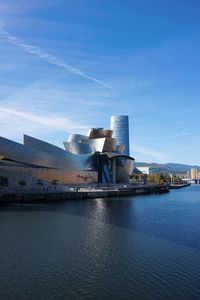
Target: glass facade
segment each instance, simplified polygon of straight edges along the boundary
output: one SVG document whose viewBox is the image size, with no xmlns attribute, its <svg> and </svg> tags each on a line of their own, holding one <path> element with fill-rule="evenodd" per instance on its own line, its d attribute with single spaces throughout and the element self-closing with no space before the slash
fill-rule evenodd
<svg viewBox="0 0 200 300">
<path fill-rule="evenodd" d="M 122 116 L 111 116 L 111 130 L 113 130 L 113 138 L 116 138 L 117 140 L 117 145 L 124 145 L 125 147 L 123 154 L 130 156 L 129 155 L 129 123 L 128 116 L 124 115 L 120 115 Z"/>
</svg>

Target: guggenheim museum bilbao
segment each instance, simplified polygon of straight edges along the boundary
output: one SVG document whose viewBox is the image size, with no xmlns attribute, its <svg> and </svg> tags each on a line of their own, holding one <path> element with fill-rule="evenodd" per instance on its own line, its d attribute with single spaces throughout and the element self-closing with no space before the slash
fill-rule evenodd
<svg viewBox="0 0 200 300">
<path fill-rule="evenodd" d="M 64 149 L 61 148 L 27 135 L 24 135 L 24 143 L 21 144 L 0 136 L 0 175 L 8 177 L 9 181 L 24 180 L 41 180 L 47 182 L 51 182 L 55 181 L 61 184 L 105 183 L 121 183 L 128 182 L 130 174 L 132 174 L 134 167 L 134 158 L 129 156 L 129 135 L 128 116 L 111 116 L 111 129 L 105 130 L 102 128 L 94 128 L 90 129 L 87 135 L 73 134 L 69 136 L 68 140 L 64 142 Z"/>
</svg>

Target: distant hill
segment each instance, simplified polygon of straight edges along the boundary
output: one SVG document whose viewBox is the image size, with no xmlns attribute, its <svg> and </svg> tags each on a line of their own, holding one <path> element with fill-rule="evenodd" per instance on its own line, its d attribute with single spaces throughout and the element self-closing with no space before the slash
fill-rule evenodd
<svg viewBox="0 0 200 300">
<path fill-rule="evenodd" d="M 199 170 L 200 172 L 200 166 L 192 165 L 183 164 L 173 163 L 160 164 L 156 163 L 151 163 L 137 162 L 135 163 L 136 167 L 142 166 L 153 167 L 157 172 L 172 173 L 183 173 L 191 170 L 191 168 L 195 168 Z"/>
</svg>

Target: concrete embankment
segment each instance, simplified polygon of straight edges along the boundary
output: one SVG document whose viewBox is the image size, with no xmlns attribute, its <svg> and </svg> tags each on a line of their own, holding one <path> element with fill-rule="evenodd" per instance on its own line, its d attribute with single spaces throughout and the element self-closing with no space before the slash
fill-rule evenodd
<svg viewBox="0 0 200 300">
<path fill-rule="evenodd" d="M 155 193 L 164 193 L 169 192 L 169 186 L 165 185 L 156 185 L 152 186 L 146 185 L 142 185 L 144 186 L 140 186 L 120 189 L 113 189 L 109 188 L 105 189 L 79 189 L 75 188 L 73 190 L 62 192 L 54 191 L 56 192 L 29 192 L 23 193 L 18 192 L 0 193 L 0 203 L 27 203 L 31 202 L 50 201 L 69 200 L 84 199 L 101 198 L 120 197 L 137 195 L 141 195 Z"/>
</svg>

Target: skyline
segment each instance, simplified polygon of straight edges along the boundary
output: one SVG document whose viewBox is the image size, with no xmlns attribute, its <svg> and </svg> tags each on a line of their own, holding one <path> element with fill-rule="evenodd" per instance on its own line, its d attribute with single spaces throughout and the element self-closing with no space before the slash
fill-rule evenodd
<svg viewBox="0 0 200 300">
<path fill-rule="evenodd" d="M 109 128 L 110 115 L 129 115 L 130 141 L 130 154 L 138 161 L 163 163 L 170 162 L 200 165 L 200 160 L 197 149 L 200 145 L 200 136 L 198 128 L 199 106 L 198 100 L 200 93 L 198 82 L 200 39 L 200 23 L 198 12 L 200 5 L 197 1 L 168 1 L 162 4 L 157 0 L 123 1 L 77 1 L 47 0 L 41 4 L 39 0 L 29 1 L 28 6 L 25 0 L 4 2 L 0 0 L 0 87 L 0 123 L 2 136 L 20 142 L 24 133 L 49 142 L 63 148 L 62 143 L 71 132 L 85 134 L 90 127 L 100 127 Z"/>
</svg>

